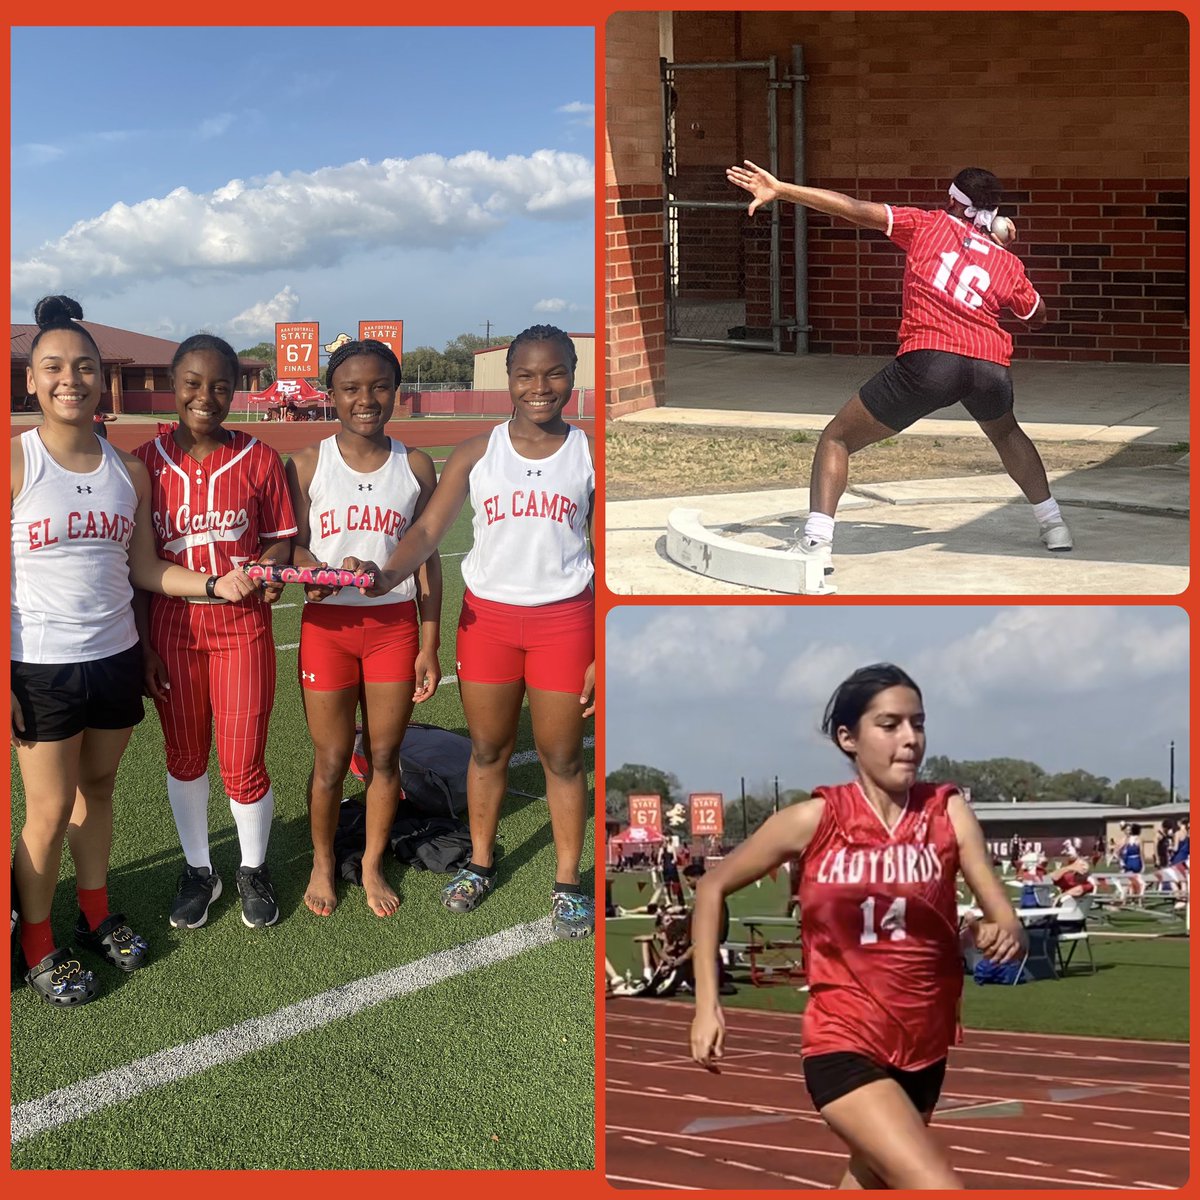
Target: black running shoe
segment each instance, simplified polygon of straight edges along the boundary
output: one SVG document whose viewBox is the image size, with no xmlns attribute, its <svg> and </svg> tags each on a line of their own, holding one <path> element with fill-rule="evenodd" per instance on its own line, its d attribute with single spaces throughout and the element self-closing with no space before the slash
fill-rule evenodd
<svg viewBox="0 0 1200 1200">
<path fill-rule="evenodd" d="M 176 896 L 169 919 L 171 927 L 195 929 L 205 925 L 210 905 L 222 894 L 221 879 L 212 868 L 186 866 L 179 878 Z"/>
<path fill-rule="evenodd" d="M 257 868 L 239 867 L 236 873 L 236 883 L 242 906 L 242 920 L 250 928 L 271 926 L 278 920 L 279 912 L 269 870 L 265 864 Z"/>
</svg>

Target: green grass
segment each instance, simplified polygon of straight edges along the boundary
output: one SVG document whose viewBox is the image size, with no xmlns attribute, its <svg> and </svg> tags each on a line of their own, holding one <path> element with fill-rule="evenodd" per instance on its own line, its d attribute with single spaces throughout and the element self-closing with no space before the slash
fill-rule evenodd
<svg viewBox="0 0 1200 1200">
<path fill-rule="evenodd" d="M 18 1168 L 186 1167 L 191 1168 L 590 1168 L 594 1160 L 594 1060 L 593 944 L 588 940 L 539 947 L 491 967 L 450 979 L 19 1143 L 11 1159 Z M 165 794 L 165 762 L 160 728 L 151 704 L 122 762 L 117 784 L 110 898 L 151 943 L 152 965 L 128 977 L 90 960 L 105 990 L 99 1001 L 72 1012 L 51 1009 L 21 985 L 12 994 L 12 1100 L 18 1103 L 347 983 L 547 915 L 555 862 L 545 802 L 508 796 L 499 831 L 500 886 L 476 912 L 460 917 L 441 908 L 438 895 L 447 878 L 391 863 L 388 876 L 402 899 L 398 915 L 383 921 L 368 912 L 362 890 L 339 884 L 340 904 L 331 919 L 315 918 L 302 903 L 312 857 L 304 801 L 311 751 L 296 679 L 296 650 L 280 650 L 277 692 L 267 758 L 277 804 L 269 857 L 282 911 L 278 926 L 252 932 L 242 924 L 233 881 L 238 845 L 214 759 L 210 764 L 212 852 L 226 889 L 203 930 L 176 932 L 166 922 L 182 858 Z M 467 512 L 444 542 L 443 672 L 453 675 L 456 620 L 463 589 L 458 564 L 471 539 Z M 413 718 L 465 732 L 457 686 L 447 683 Z M 74 923 L 74 868 L 65 853 L 52 919 L 61 938 Z M 299 641 L 300 607 L 275 612 L 275 641 L 280 646 Z M 511 787 L 544 796 L 541 768 L 535 763 L 512 769 Z M 23 794 L 13 760 L 13 836 L 23 820 Z M 527 706 L 522 712 L 517 750 L 533 747 Z M 281 603 L 299 603 L 299 589 L 288 588 Z M 347 795 L 361 794 L 361 784 L 349 778 Z M 593 859 L 590 821 L 584 863 Z"/>
<path fill-rule="evenodd" d="M 1010 988 L 976 985 L 969 979 L 964 980 L 963 1023 L 969 1028 L 1183 1042 L 1189 1039 L 1188 1001 L 1189 939 L 1175 936 L 1144 940 L 1104 937 L 1106 931 L 1168 933 L 1182 932 L 1182 922 L 1166 922 L 1134 913 L 1118 913 L 1106 924 L 1092 925 L 1089 942 L 1098 968 L 1094 975 L 1089 972 L 1085 948 L 1077 946 L 1070 972 L 1063 978 Z M 729 898 L 732 921 L 730 941 L 747 941 L 740 916 L 783 915 L 788 895 L 783 874 L 777 880 L 763 879 L 760 886 L 745 889 Z M 803 1012 L 808 996 L 789 986 L 753 987 L 744 969 L 734 973 L 739 992 L 721 1001 L 731 1007 Z M 640 973 L 640 951 L 632 937 L 652 931 L 652 916 L 606 922 L 606 954 L 619 972 Z M 613 885 L 613 900 L 623 909 L 644 904 L 651 890 L 636 887 L 649 876 L 618 875 Z"/>
</svg>

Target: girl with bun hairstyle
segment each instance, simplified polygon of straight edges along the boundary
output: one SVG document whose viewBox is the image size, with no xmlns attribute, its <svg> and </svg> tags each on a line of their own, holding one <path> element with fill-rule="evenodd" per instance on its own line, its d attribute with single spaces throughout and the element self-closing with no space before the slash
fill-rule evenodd
<svg viewBox="0 0 1200 1200">
<path fill-rule="evenodd" d="M 143 464 L 96 435 L 93 417 L 104 389 L 101 356 L 76 300 L 55 295 L 41 300 L 34 311 L 39 330 L 30 348 L 27 388 L 41 407 L 42 423 L 11 441 L 11 734 L 26 797 L 25 821 L 17 842 L 14 864 L 27 982 L 41 998 L 60 1007 L 94 1000 L 99 986 L 66 943 L 56 944 L 49 920 L 64 839 L 75 864 L 79 911 L 74 942 L 121 970 L 129 972 L 146 964 L 147 944 L 107 902 L 115 774 L 133 728 L 142 718 L 142 659 L 132 605 L 134 587 L 179 597 L 215 596 L 237 602 L 257 590 L 243 574 L 232 570 L 219 578 L 165 562 L 157 556 L 150 514 L 150 480 Z"/>
<path fill-rule="evenodd" d="M 848 784 L 814 789 L 812 799 L 781 810 L 698 882 L 693 918 L 696 1009 L 691 1031 L 691 1057 L 713 1071 L 722 1056 L 726 1029 L 718 1000 L 717 955 L 723 900 L 794 857 L 800 857 L 801 938 L 810 992 L 802 1029 L 802 1065 L 813 1104 L 851 1152 L 842 1188 L 959 1189 L 963 1185 L 927 1129 L 945 1076 L 948 1048 L 959 1036 L 957 1020 L 963 975 L 955 881 L 960 870 L 985 916 L 972 930 L 979 949 L 996 963 L 1018 959 L 1024 952 L 1025 934 L 992 868 L 980 826 L 956 784 L 919 782 L 918 775 L 927 742 L 921 690 L 905 672 L 887 663 L 857 670 L 838 687 L 825 710 L 822 730 L 850 761 L 855 776 Z"/>
</svg>

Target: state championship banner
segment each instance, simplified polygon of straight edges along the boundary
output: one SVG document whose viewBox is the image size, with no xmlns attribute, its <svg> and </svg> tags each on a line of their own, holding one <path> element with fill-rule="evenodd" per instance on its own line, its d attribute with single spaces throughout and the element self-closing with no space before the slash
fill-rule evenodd
<svg viewBox="0 0 1200 1200">
<path fill-rule="evenodd" d="M 630 827 L 648 829 L 661 836 L 662 821 L 661 800 L 659 795 L 632 795 L 628 796 Z"/>
<path fill-rule="evenodd" d="M 276 379 L 315 379 L 319 376 L 318 341 L 318 323 L 314 322 L 299 323 L 277 323 L 275 327 L 276 353 Z"/>
<path fill-rule="evenodd" d="M 703 793 L 689 795 L 691 826 L 692 835 L 696 837 L 705 836 L 720 837 L 723 833 L 724 824 L 723 793 Z"/>
<path fill-rule="evenodd" d="M 358 336 L 359 340 L 372 339 L 388 345 L 398 359 L 402 359 L 402 343 L 403 321 L 359 321 Z"/>
</svg>

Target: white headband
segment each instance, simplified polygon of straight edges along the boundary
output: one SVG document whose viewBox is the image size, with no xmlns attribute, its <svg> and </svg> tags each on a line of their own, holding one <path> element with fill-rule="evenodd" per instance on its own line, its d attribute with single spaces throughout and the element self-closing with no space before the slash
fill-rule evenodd
<svg viewBox="0 0 1200 1200">
<path fill-rule="evenodd" d="M 965 206 L 965 215 L 969 218 L 973 218 L 974 224 L 990 231 L 993 222 L 997 214 L 997 210 L 977 208 L 971 198 L 955 185 L 951 183 L 948 190 L 950 197 Z"/>
</svg>

